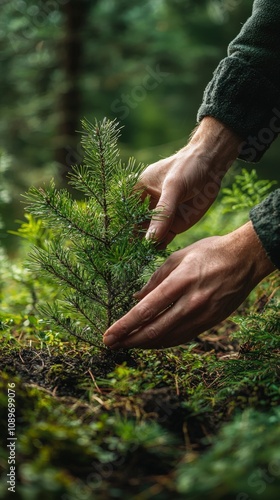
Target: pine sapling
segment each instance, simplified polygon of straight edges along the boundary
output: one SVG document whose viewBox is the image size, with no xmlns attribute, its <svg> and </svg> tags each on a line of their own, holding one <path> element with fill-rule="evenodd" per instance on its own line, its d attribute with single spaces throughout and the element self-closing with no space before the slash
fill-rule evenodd
<svg viewBox="0 0 280 500">
<path fill-rule="evenodd" d="M 51 320 L 59 330 L 95 345 L 101 345 L 101 336 L 107 328 L 133 305 L 133 294 L 144 282 L 143 274 L 155 267 L 156 258 L 159 254 L 154 244 L 138 236 L 142 223 L 150 218 L 149 199 L 141 200 L 140 193 L 134 189 L 136 183 L 143 169 L 143 164 L 137 164 L 133 158 L 126 163 L 121 162 L 117 143 L 120 133 L 118 125 L 115 121 L 104 120 L 93 124 L 83 119 L 82 145 L 84 152 L 83 165 L 74 167 L 69 175 L 69 184 L 80 193 L 75 199 L 68 189 L 57 189 L 53 180 L 48 187 L 41 188 L 31 187 L 25 197 L 27 201 L 27 211 L 43 222 L 48 231 L 49 239 L 42 244 L 34 247 L 30 256 L 30 263 L 33 269 L 49 278 L 62 289 L 58 300 L 41 306 L 41 312 Z"/>
</svg>

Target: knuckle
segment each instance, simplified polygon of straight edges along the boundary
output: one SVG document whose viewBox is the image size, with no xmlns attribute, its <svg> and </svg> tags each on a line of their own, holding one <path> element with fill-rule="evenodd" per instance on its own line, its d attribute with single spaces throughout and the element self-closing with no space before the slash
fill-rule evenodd
<svg viewBox="0 0 280 500">
<path fill-rule="evenodd" d="M 171 187 L 176 186 L 179 184 L 178 177 L 176 171 L 172 170 L 173 171 L 169 172 L 165 179 L 165 186 Z"/>
<path fill-rule="evenodd" d="M 138 311 L 139 317 L 141 322 L 147 322 L 149 321 L 153 318 L 154 314 L 153 309 L 150 307 L 144 304 L 139 304 L 138 307 Z"/>
<path fill-rule="evenodd" d="M 192 311 L 197 311 L 202 310 L 206 307 L 207 303 L 209 306 L 208 295 L 202 292 L 200 293 L 196 293 L 192 295 L 189 299 L 189 309 Z"/>
<path fill-rule="evenodd" d="M 157 329 L 153 327 L 149 327 L 146 331 L 147 338 L 151 340 L 157 338 L 159 335 L 159 331 Z"/>
<path fill-rule="evenodd" d="M 181 177 L 179 176 L 178 178 L 178 172 L 176 171 L 171 171 L 173 172 L 169 173 L 165 180 L 164 185 L 164 187 L 167 192 L 174 191 L 176 192 L 178 197 L 182 197 L 183 193 L 187 192 L 186 191 L 185 184 Z"/>
<path fill-rule="evenodd" d="M 128 333 L 128 329 L 126 324 L 124 323 L 120 325 L 119 328 L 119 334 L 121 337 L 126 335 Z"/>
</svg>

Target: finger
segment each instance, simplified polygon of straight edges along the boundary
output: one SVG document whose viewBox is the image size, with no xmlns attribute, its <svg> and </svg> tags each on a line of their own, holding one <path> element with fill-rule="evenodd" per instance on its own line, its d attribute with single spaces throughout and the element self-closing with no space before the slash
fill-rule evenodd
<svg viewBox="0 0 280 500">
<path fill-rule="evenodd" d="M 149 208 L 151 209 L 155 209 L 157 205 L 159 199 L 159 195 L 157 193 L 153 194 L 146 189 L 145 190 L 141 192 L 141 194 L 140 198 L 142 202 L 148 197 L 149 197 Z"/>
<path fill-rule="evenodd" d="M 208 328 L 189 328 L 187 321 L 182 326 L 177 325 L 177 327 L 172 329 L 172 325 L 169 331 L 163 335 L 162 334 L 157 337 L 143 341 L 143 339 L 139 337 L 133 337 L 133 342 L 132 339 L 129 345 L 127 341 L 120 342 L 117 348 L 124 348 L 129 349 L 133 348 L 148 349 L 164 349 L 173 347 L 181 345 L 187 343 L 191 341 L 201 333 L 202 333 Z"/>
<path fill-rule="evenodd" d="M 189 341 L 213 326 L 217 323 L 216 319 L 210 318 L 201 301 L 195 301 L 188 306 L 187 303 L 187 298 L 185 295 L 184 299 L 179 301 L 167 309 L 150 324 L 144 326 L 137 331 L 133 333 L 119 343 L 118 348 L 141 348 L 145 349 L 173 347 Z"/>
<path fill-rule="evenodd" d="M 125 338 L 119 341 L 118 347 L 125 348 L 143 347 L 147 348 L 158 347 L 167 345 L 170 341 L 169 337 L 172 330 L 179 326 L 182 319 L 182 309 L 180 304 L 176 303 L 166 309 L 150 323 L 141 327 L 140 329 L 132 333 Z"/>
<path fill-rule="evenodd" d="M 139 222 L 135 225 L 135 236 L 138 237 L 144 237 L 149 227 L 150 222 L 151 218 L 147 216 L 146 220 Z M 158 201 L 158 197 L 156 198 L 151 196 L 147 191 L 143 191 L 140 196 L 142 203 L 148 196 L 149 200 L 149 208 L 150 210 L 154 210 L 156 206 Z"/>
<path fill-rule="evenodd" d="M 175 232 L 170 230 L 167 234 L 164 240 L 162 241 L 158 244 L 157 245 L 158 250 L 165 250 L 169 243 L 171 243 L 173 240 L 177 235 Z"/>
<path fill-rule="evenodd" d="M 163 324 L 163 315 L 159 316 L 153 324 L 144 326 L 136 332 L 132 334 L 126 339 L 120 342 L 118 348 L 131 348 L 154 349 L 159 349 L 177 346 L 190 341 L 199 335 L 212 328 L 226 319 L 240 304 L 244 300 L 244 296 L 239 297 L 237 301 L 230 300 L 230 302 L 221 307 L 221 300 L 214 300 L 212 304 L 207 293 L 204 297 L 200 293 L 187 297 L 186 295 L 174 305 L 174 308 L 166 309 L 166 318 L 171 313 L 172 309 L 174 314 L 178 311 L 179 318 L 170 316 L 170 322 L 167 318 Z M 186 305 L 179 312 L 181 303 Z M 154 334 L 152 337 L 151 330 Z M 207 303 L 209 307 L 205 307 Z"/>
<path fill-rule="evenodd" d="M 173 272 L 169 277 L 135 306 L 124 316 L 113 325 L 105 332 L 103 340 L 106 345 L 109 346 L 119 341 L 144 325 L 151 322 L 171 304 L 175 302 L 182 294 L 182 285 L 178 276 Z M 174 289 L 174 283 L 176 283 L 176 287 Z"/>
<path fill-rule="evenodd" d="M 156 318 L 152 325 L 146 325 L 136 332 L 131 334 L 130 336 L 119 343 L 118 348 L 160 349 L 177 346 L 190 341 L 198 335 L 210 328 L 208 321 L 208 315 L 204 313 L 200 303 L 197 307 L 191 308 L 186 312 L 187 307 L 184 306 L 183 301 L 179 301 L 169 308 L 161 315 Z"/>
<path fill-rule="evenodd" d="M 159 241 L 163 241 L 171 228 L 174 217 L 177 209 L 178 203 L 177 194 L 176 194 L 168 189 L 167 190 L 163 189 L 162 194 L 157 205 L 155 209 L 155 214 L 153 217 L 146 235 L 146 239 L 155 239 Z"/>
<path fill-rule="evenodd" d="M 172 225 L 176 209 L 176 206 L 166 202 L 164 200 L 160 200 L 154 210 L 154 214 L 150 223 L 148 230 L 146 234 L 146 239 L 151 239 L 159 241 L 159 242 L 164 240 L 166 236 Z"/>
<path fill-rule="evenodd" d="M 140 200 L 144 201 L 146 197 L 150 197 L 150 208 L 155 208 L 156 204 L 157 204 L 160 197 L 160 192 L 156 189 L 149 187 L 145 185 L 140 185 L 142 184 L 138 183 L 134 186 L 133 191 L 135 192 L 139 192 Z"/>
</svg>

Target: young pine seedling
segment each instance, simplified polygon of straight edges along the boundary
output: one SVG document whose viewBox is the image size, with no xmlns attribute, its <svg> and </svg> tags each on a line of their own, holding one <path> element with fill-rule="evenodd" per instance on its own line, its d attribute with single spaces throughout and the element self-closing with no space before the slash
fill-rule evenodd
<svg viewBox="0 0 280 500">
<path fill-rule="evenodd" d="M 149 199 L 141 200 L 139 191 L 133 189 L 143 169 L 143 164 L 136 164 L 134 158 L 125 163 L 121 162 L 117 143 L 120 133 L 117 122 L 105 119 L 92 125 L 88 120 L 83 120 L 82 145 L 84 152 L 83 165 L 74 167 L 69 175 L 69 184 L 80 193 L 76 200 L 68 189 L 57 189 L 52 180 L 48 187 L 41 188 L 31 187 L 25 197 L 27 201 L 27 210 L 43 223 L 48 230 L 49 239 L 42 244 L 34 247 L 30 256 L 30 263 L 39 275 L 45 275 L 61 288 L 59 299 L 40 307 L 41 313 L 55 324 L 56 328 L 84 341 L 100 346 L 103 333 L 112 323 L 128 311 L 133 304 L 133 293 L 143 285 L 145 271 L 154 269 L 156 258 L 159 254 L 152 242 L 140 237 L 138 233 L 142 223 L 151 217 L 152 213 L 149 208 Z"/>
</svg>

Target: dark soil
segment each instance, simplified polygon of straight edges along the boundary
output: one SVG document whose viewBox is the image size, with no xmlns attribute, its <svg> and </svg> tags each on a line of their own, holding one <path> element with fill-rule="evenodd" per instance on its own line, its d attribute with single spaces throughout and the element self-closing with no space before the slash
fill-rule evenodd
<svg viewBox="0 0 280 500">
<path fill-rule="evenodd" d="M 34 384 L 49 391 L 54 397 L 67 397 L 88 400 L 87 380 L 91 384 L 93 379 L 106 379 L 107 375 L 113 371 L 116 366 L 126 362 L 127 366 L 137 368 L 139 360 L 135 351 L 113 351 L 105 349 L 97 355 L 90 351 L 76 350 L 58 353 L 56 349 L 40 349 L 31 347 L 27 348 L 15 349 L 8 346 L 2 348 L 0 359 L 0 369 L 11 375 L 18 376 L 27 384 Z M 181 404 L 187 402 L 187 395 L 182 393 L 177 394 L 175 389 L 161 385 L 137 395 L 137 406 L 142 416 L 146 419 L 156 420 L 161 426 L 174 434 L 183 442 L 187 440 L 189 445 L 195 449 L 203 449 L 206 445 L 202 444 L 207 440 L 208 434 L 214 433 L 217 422 L 213 422 L 213 414 L 207 420 L 204 415 L 202 419 L 197 416 L 191 416 L 186 404 Z M 217 357 L 228 356 L 236 356 L 238 351 L 238 345 L 236 341 L 229 341 L 228 331 L 218 336 L 214 330 L 196 340 L 198 345 L 195 350 L 198 354 L 213 351 Z M 130 412 L 125 403 L 128 398 L 120 396 L 119 410 L 127 416 Z M 231 325 L 226 328 L 232 329 Z"/>
<path fill-rule="evenodd" d="M 59 354 L 53 354 L 50 350 L 38 349 L 30 347 L 17 350 L 11 350 L 11 348 L 2 349 L 0 359 L 0 369 L 11 375 L 17 375 L 21 377 L 23 381 L 27 383 L 36 384 L 53 392 L 55 391 L 56 396 L 62 396 L 83 397 L 84 391 L 78 388 L 79 382 L 92 376 L 103 378 L 114 369 L 116 365 L 126 362 L 128 366 L 136 366 L 136 363 L 131 355 L 127 352 L 105 351 L 101 354 L 93 356 L 89 353 L 78 354 L 77 350 Z"/>
</svg>

